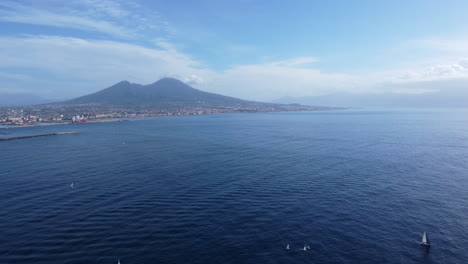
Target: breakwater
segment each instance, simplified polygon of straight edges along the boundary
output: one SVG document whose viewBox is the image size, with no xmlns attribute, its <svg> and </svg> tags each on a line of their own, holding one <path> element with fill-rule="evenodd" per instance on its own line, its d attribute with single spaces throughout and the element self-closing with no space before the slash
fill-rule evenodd
<svg viewBox="0 0 468 264">
<path fill-rule="evenodd" d="M 25 136 L 16 137 L 6 138 L 0 138 L 0 141 L 7 141 L 12 140 L 25 139 L 39 137 L 51 136 L 60 135 L 73 134 L 77 134 L 77 132 L 73 131 L 69 132 L 60 132 L 48 134 L 35 135 Z"/>
</svg>

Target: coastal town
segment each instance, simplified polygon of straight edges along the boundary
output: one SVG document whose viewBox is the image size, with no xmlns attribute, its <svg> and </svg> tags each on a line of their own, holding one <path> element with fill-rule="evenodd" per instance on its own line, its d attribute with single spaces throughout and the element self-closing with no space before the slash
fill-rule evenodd
<svg viewBox="0 0 468 264">
<path fill-rule="evenodd" d="M 77 123 L 94 122 L 109 119 L 129 118 L 162 116 L 181 115 L 213 114 L 223 112 L 218 109 L 185 109 L 185 108 L 174 110 L 154 110 L 150 109 L 132 110 L 125 108 L 109 108 L 105 109 L 101 107 L 92 108 L 72 107 L 74 108 L 66 107 L 39 107 L 30 106 L 26 107 L 20 107 L 0 108 L 0 125 L 28 125 L 44 123 Z"/>
<path fill-rule="evenodd" d="M 180 107 L 176 108 L 172 107 L 168 108 L 121 107 L 96 105 L 67 105 L 51 104 L 47 105 L 4 107 L 0 108 L 0 125 L 9 126 L 14 126 L 31 125 L 49 123 L 76 123 L 97 122 L 114 119 L 165 116 L 197 115 L 243 112 L 267 112 L 290 111 L 303 111 L 322 110 L 322 108 L 296 105 L 276 105 L 244 107 Z"/>
</svg>

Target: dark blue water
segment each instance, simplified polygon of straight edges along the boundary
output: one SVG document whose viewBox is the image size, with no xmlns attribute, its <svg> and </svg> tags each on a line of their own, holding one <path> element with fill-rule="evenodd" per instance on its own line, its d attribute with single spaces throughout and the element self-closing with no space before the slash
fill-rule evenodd
<svg viewBox="0 0 468 264">
<path fill-rule="evenodd" d="M 0 142 L 0 263 L 116 263 L 119 257 L 122 264 L 139 263 L 454 263 L 466 263 L 468 256 L 468 111 L 429 111 L 341 111 L 302 113 L 237 114 L 160 118 L 155 120 L 8 129 L 3 137 L 75 130 L 78 134 Z M 427 231 L 433 245 L 428 251 L 419 246 L 423 231 Z M 306 252 L 299 251 L 307 243 L 312 249 Z M 284 249 L 287 243 L 292 246 L 290 252 Z"/>
</svg>

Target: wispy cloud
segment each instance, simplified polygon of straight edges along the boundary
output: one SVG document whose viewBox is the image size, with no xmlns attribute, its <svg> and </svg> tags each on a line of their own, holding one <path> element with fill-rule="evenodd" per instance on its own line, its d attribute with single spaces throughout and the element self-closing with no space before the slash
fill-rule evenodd
<svg viewBox="0 0 468 264">
<path fill-rule="evenodd" d="M 468 55 L 468 38 L 465 37 L 459 38 L 429 38 L 414 40 L 410 41 L 416 46 L 422 48 L 454 53 L 458 54 L 462 53 L 463 54 Z"/>
<path fill-rule="evenodd" d="M 426 64 L 422 66 L 409 68 L 410 69 L 398 69 L 390 71 L 378 72 L 373 73 L 370 77 L 374 82 L 378 82 L 390 84 L 390 83 L 399 84 L 408 84 L 418 82 L 427 82 L 452 79 L 468 79 L 468 58 L 459 58 L 457 59 L 447 59 L 442 62 L 432 63 Z"/>
<path fill-rule="evenodd" d="M 468 59 L 463 58 L 458 61 L 451 63 L 434 65 L 416 72 L 411 72 L 402 78 L 403 81 L 427 81 L 445 79 L 464 78 L 468 78 Z"/>
<path fill-rule="evenodd" d="M 119 18 L 122 17 L 126 17 L 130 15 L 129 9 L 124 8 L 121 3 L 109 0 L 77 0 L 79 1 L 74 0 L 72 3 L 79 6 L 85 6 L 89 7 L 86 13 L 90 13 L 95 16 L 106 15 Z"/>
<path fill-rule="evenodd" d="M 319 60 L 318 58 L 310 57 L 300 57 L 296 58 L 274 62 L 271 64 L 277 66 L 294 67 L 304 67 L 310 65 L 310 64 L 318 62 Z"/>
<path fill-rule="evenodd" d="M 271 100 L 281 96 L 300 96 L 301 94 L 314 95 L 318 95 L 335 91 L 346 88 L 350 89 L 355 88 L 358 82 L 358 78 L 351 75 L 336 73 L 324 73 L 317 69 L 306 67 L 313 60 L 303 59 L 292 59 L 285 61 L 275 61 L 266 63 L 236 66 L 226 70 L 217 74 L 209 84 L 213 87 L 218 87 L 217 92 L 227 92 L 231 95 L 235 95 L 245 98 L 252 98 L 258 100 Z"/>
<path fill-rule="evenodd" d="M 133 3 L 123 4 L 118 2 L 107 0 L 85 0 L 83 1 L 72 1 L 67 8 L 61 7 L 62 2 L 54 2 L 53 0 L 49 6 L 38 6 L 22 4 L 8 1 L 0 2 L 0 21 L 39 25 L 63 28 L 76 29 L 85 31 L 96 32 L 111 36 L 122 38 L 134 38 L 139 36 L 144 32 L 169 32 L 167 22 L 160 18 L 156 12 L 145 10 L 145 8 Z"/>
<path fill-rule="evenodd" d="M 56 36 L 24 36 L 22 37 L 0 37 L 0 68 L 10 73 L 12 69 L 25 69 L 21 75 L 11 75 L 6 85 L 0 88 L 4 91 L 18 87 L 32 87 L 29 89 L 39 89 L 46 96 L 76 96 L 96 91 L 124 79 L 140 83 L 150 83 L 160 78 L 169 76 L 178 78 L 204 90 L 247 99 L 262 100 L 272 100 L 280 97 L 289 96 L 297 97 L 329 94 L 343 92 L 349 93 L 364 92 L 372 93 L 385 92 L 418 94 L 436 91 L 443 88 L 440 83 L 445 80 L 456 80 L 457 85 L 464 82 L 468 85 L 468 59 L 460 59 L 453 61 L 447 61 L 421 67 L 381 72 L 377 71 L 363 74 L 348 74 L 337 72 L 323 72 L 312 65 L 319 59 L 312 57 L 302 57 L 285 60 L 234 66 L 224 70 L 216 70 L 208 67 L 202 62 L 185 53 L 178 50 L 175 46 L 163 39 L 156 40 L 157 48 L 153 48 L 116 41 L 84 39 Z M 59 78 L 44 81 L 44 77 L 27 74 L 30 69 L 43 73 L 47 76 L 59 76 Z"/>
<path fill-rule="evenodd" d="M 136 45 L 113 41 L 89 40 L 74 38 L 51 36 L 31 36 L 27 37 L 0 37 L 0 68 L 31 69 L 36 69 L 54 76 L 59 76 L 64 79 L 77 80 L 82 86 L 81 91 L 89 92 L 109 85 L 116 81 L 125 79 L 142 83 L 149 83 L 165 76 L 176 74 L 183 76 L 207 76 L 211 74 L 208 70 L 202 68 L 201 63 L 184 54 L 172 49 L 160 49 L 148 48 Z M 55 85 L 54 89 L 57 93 L 78 95 L 72 88 Z"/>
</svg>

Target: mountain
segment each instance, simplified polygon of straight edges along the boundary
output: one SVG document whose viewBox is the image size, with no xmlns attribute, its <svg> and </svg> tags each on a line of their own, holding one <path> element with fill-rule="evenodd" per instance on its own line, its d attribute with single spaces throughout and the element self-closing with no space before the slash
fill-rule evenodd
<svg viewBox="0 0 468 264">
<path fill-rule="evenodd" d="M 40 104 L 50 103 L 56 100 L 44 98 L 35 94 L 23 93 L 2 93 L 4 94 L 0 94 L 0 107 L 9 106 L 22 106 Z"/>
<path fill-rule="evenodd" d="M 115 109 L 136 110 L 140 109 L 163 110 L 173 111 L 175 109 L 219 109 L 214 112 L 253 111 L 303 111 L 308 110 L 331 109 L 324 107 L 317 107 L 294 104 L 284 104 L 266 103 L 244 100 L 232 97 L 201 91 L 190 86 L 177 79 L 169 78 L 165 78 L 148 85 L 135 84 L 127 81 L 122 81 L 101 91 L 56 104 L 69 107 L 82 107 L 86 105 L 91 105 L 98 108 L 106 107 Z"/>
<path fill-rule="evenodd" d="M 148 85 L 135 84 L 127 81 L 122 81 L 110 87 L 92 94 L 87 95 L 68 101 L 62 103 L 71 105 L 80 104 L 93 104 L 128 107 L 136 106 L 141 107 L 155 107 L 159 108 L 164 107 L 225 107 L 248 106 L 263 104 L 256 102 L 248 101 L 226 96 L 200 91 L 176 79 L 170 78 L 165 78 Z"/>
<path fill-rule="evenodd" d="M 308 105 L 266 103 L 251 101 L 200 91 L 178 80 L 170 78 L 165 78 L 148 85 L 135 84 L 127 81 L 122 81 L 112 86 L 92 94 L 83 96 L 67 101 L 35 105 L 18 108 L 22 116 L 29 117 L 34 116 L 35 120 L 39 118 L 43 122 L 71 122 L 77 119 L 92 122 L 100 119 L 115 118 L 125 118 L 178 115 L 192 115 L 226 113 L 243 112 L 275 112 L 298 111 L 330 110 L 337 108 L 306 106 Z M 9 109 L 0 109 L 0 117 L 10 115 Z"/>
</svg>

